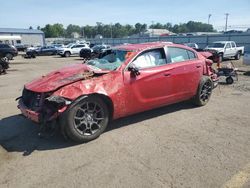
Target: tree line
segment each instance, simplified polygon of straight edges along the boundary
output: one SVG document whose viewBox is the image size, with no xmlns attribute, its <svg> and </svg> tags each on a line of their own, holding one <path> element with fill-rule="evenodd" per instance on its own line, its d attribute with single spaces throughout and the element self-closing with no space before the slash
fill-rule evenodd
<svg viewBox="0 0 250 188">
<path fill-rule="evenodd" d="M 141 23 L 137 23 L 134 25 L 127 24 L 123 25 L 119 23 L 111 24 L 105 24 L 98 22 L 93 26 L 88 25 L 84 26 L 75 25 L 71 24 L 64 28 L 63 24 L 58 23 L 54 24 L 47 24 L 42 29 L 39 25 L 36 29 L 42 30 L 45 34 L 45 38 L 56 37 L 62 37 L 71 38 L 73 33 L 77 33 L 79 36 L 87 38 L 93 38 L 97 35 L 101 35 L 105 38 L 121 38 L 130 36 L 135 34 L 139 34 L 145 32 L 148 28 L 153 29 L 166 29 L 174 33 L 178 33 L 199 32 L 211 32 L 215 31 L 212 25 L 200 22 L 190 21 L 186 23 L 174 24 L 173 26 L 171 23 L 161 24 L 162 23 L 157 23 L 149 25 Z M 32 29 L 32 27 L 29 28 Z"/>
</svg>

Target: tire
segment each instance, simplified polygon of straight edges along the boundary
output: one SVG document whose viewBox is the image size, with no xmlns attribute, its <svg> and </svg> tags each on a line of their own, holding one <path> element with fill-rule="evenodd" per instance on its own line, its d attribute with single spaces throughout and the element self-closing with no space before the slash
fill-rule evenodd
<svg viewBox="0 0 250 188">
<path fill-rule="evenodd" d="M 234 81 L 232 77 L 230 76 L 226 78 L 226 83 L 231 85 L 232 83 L 233 85 Z"/>
<path fill-rule="evenodd" d="M 223 60 L 223 54 L 219 54 L 219 62 L 221 63 Z"/>
<path fill-rule="evenodd" d="M 193 99 L 193 103 L 197 106 L 203 106 L 207 104 L 212 94 L 213 84 L 213 83 L 210 77 L 206 76 L 203 76 L 201 79 L 200 83 L 199 84 L 199 88 L 198 86 L 197 92 L 194 98 Z"/>
<path fill-rule="evenodd" d="M 0 63 L 0 75 L 3 73 L 4 69 L 2 65 Z"/>
<path fill-rule="evenodd" d="M 64 115 L 63 120 L 64 125 L 63 126 L 63 130 L 65 135 L 73 141 L 81 143 L 90 141 L 95 139 L 101 135 L 103 133 L 107 126 L 109 121 L 109 111 L 107 106 L 104 101 L 100 98 L 96 96 L 90 96 L 83 99 L 72 104 L 69 108 Z"/>
<path fill-rule="evenodd" d="M 14 56 L 10 53 L 8 53 L 4 56 L 8 58 L 8 60 L 12 60 Z"/>
<path fill-rule="evenodd" d="M 64 53 L 65 58 L 66 57 L 69 57 L 71 55 L 70 52 L 69 53 L 68 51 Z"/>
<path fill-rule="evenodd" d="M 241 56 L 241 54 L 242 53 L 238 52 L 237 53 L 234 58 L 236 59 L 234 60 L 239 60 Z"/>
</svg>

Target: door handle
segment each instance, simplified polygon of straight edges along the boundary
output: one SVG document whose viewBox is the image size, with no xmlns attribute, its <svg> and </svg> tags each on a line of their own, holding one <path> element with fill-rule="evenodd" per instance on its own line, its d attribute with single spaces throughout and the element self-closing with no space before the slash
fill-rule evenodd
<svg viewBox="0 0 250 188">
<path fill-rule="evenodd" d="M 200 65 L 196 65 L 196 68 L 200 68 L 202 66 Z"/>
<path fill-rule="evenodd" d="M 164 73 L 164 76 L 168 77 L 169 76 L 172 74 L 168 73 Z"/>
</svg>

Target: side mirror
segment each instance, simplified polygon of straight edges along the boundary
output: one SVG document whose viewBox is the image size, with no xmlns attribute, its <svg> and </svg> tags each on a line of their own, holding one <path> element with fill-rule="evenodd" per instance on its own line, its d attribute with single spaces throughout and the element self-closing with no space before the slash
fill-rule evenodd
<svg viewBox="0 0 250 188">
<path fill-rule="evenodd" d="M 128 71 L 132 72 L 131 73 L 131 75 L 136 76 L 140 75 L 139 69 L 133 64 L 130 64 L 128 68 Z"/>
</svg>

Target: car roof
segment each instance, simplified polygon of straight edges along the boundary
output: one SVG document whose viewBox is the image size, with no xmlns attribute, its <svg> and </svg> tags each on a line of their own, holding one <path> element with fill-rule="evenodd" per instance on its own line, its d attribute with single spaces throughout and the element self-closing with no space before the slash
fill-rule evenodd
<svg viewBox="0 0 250 188">
<path fill-rule="evenodd" d="M 189 49 L 191 49 L 183 45 L 179 44 L 175 44 L 171 42 L 150 42 L 148 43 L 131 44 L 126 44 L 117 46 L 112 49 L 117 49 L 129 51 L 142 51 L 148 49 L 155 48 L 159 48 L 167 46 L 180 47 Z"/>
</svg>

